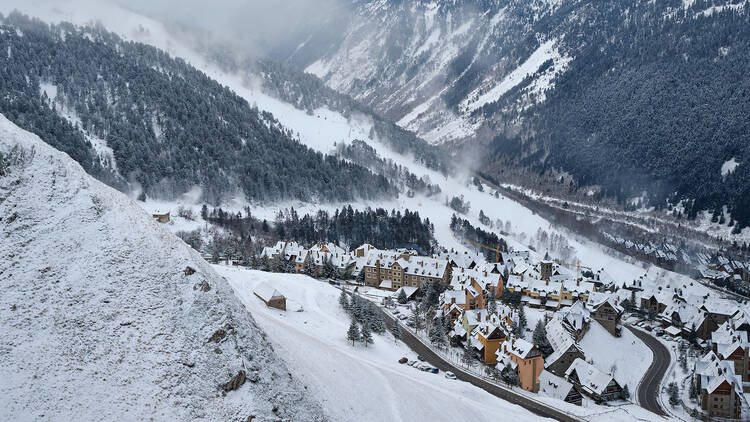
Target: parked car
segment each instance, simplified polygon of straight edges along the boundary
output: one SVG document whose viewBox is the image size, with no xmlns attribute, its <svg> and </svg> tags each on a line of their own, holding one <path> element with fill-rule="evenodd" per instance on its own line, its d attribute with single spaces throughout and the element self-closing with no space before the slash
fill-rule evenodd
<svg viewBox="0 0 750 422">
<path fill-rule="evenodd" d="M 418 354 L 417 359 L 420 361 L 424 362 L 425 360 L 425 358 L 423 356 L 419 355 Z"/>
<path fill-rule="evenodd" d="M 434 367 L 429 370 L 434 374 L 435 374 L 439 373 L 439 369 Z"/>
<path fill-rule="evenodd" d="M 644 328 L 645 330 L 650 332 L 654 330 L 653 329 L 652 327 L 647 325 L 648 326 L 644 326 Z"/>
<path fill-rule="evenodd" d="M 453 373 L 449 371 L 447 371 L 444 376 L 446 376 L 444 377 L 450 379 L 454 380 L 457 379 L 456 375 Z"/>
<path fill-rule="evenodd" d="M 408 362 L 408 359 L 406 357 L 403 357 L 398 361 L 400 364 L 404 364 Z"/>
<path fill-rule="evenodd" d="M 397 309 L 395 309 L 391 312 L 394 314 L 398 314 L 401 312 Z"/>
<path fill-rule="evenodd" d="M 420 370 L 426 372 L 431 370 L 431 366 L 426 364 L 421 364 L 419 367 Z"/>
<path fill-rule="evenodd" d="M 400 314 L 399 316 L 398 314 L 398 319 L 402 320 L 402 321 L 407 319 L 408 317 L 405 315 L 404 314 Z"/>
<path fill-rule="evenodd" d="M 413 360 L 407 363 L 408 365 L 414 367 L 418 362 L 419 361 Z"/>
</svg>

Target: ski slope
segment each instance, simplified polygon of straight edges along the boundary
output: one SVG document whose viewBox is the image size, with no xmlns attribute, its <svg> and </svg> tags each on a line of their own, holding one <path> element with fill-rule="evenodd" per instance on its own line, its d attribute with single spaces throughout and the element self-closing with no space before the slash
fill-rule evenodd
<svg viewBox="0 0 750 422">
<path fill-rule="evenodd" d="M 267 273 L 251 270 L 215 265 L 215 270 L 226 277 L 236 294 L 268 335 L 269 339 L 292 371 L 322 404 L 326 412 L 336 421 L 445 421 L 453 420 L 494 421 L 500 420 L 535 421 L 543 419 L 518 406 L 502 400 L 468 383 L 446 379 L 443 373 L 435 374 L 423 372 L 397 362 L 403 355 L 412 360 L 417 358 L 402 342 L 395 342 L 390 334 L 374 335 L 374 344 L 365 348 L 361 343 L 354 346 L 345 339 L 350 319 L 338 304 L 339 290 L 323 282 L 301 275 Z M 302 305 L 304 312 L 286 312 L 266 307 L 253 293 L 254 286 L 266 281 L 291 300 Z"/>
</svg>

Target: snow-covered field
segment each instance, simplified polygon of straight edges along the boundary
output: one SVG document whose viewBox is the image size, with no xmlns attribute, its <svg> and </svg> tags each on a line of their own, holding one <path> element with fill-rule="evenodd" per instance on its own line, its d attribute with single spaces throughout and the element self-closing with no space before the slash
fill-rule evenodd
<svg viewBox="0 0 750 422">
<path fill-rule="evenodd" d="M 447 379 L 442 375 L 423 372 L 397 362 L 403 355 L 413 360 L 417 357 L 401 342 L 395 342 L 391 334 L 375 335 L 375 343 L 366 348 L 360 344 L 354 346 L 346 340 L 346 332 L 351 320 L 338 304 L 339 289 L 303 275 L 276 274 L 223 266 L 213 266 L 217 271 L 226 277 L 237 295 L 268 335 L 269 339 L 293 373 L 322 403 L 326 412 L 336 421 L 443 421 L 456 420 L 489 421 L 505 420 L 528 421 L 541 419 L 526 410 L 502 400 L 468 383 Z M 286 312 L 266 307 L 253 293 L 254 287 L 263 282 L 269 283 L 287 297 L 302 305 L 304 312 Z"/>
<path fill-rule="evenodd" d="M 608 333 L 598 322 L 592 320 L 588 331 L 580 343 L 588 360 L 593 362 L 595 366 L 606 372 L 610 372 L 622 386 L 627 385 L 633 399 L 640 382 L 653 360 L 653 355 L 650 349 L 628 329 L 623 328 L 621 337 L 617 338 Z"/>
<path fill-rule="evenodd" d="M 77 162 L 0 116 L 0 157 L 10 165 L 0 171 L 0 361 L 0 421 L 51 420 L 245 420 L 253 415 L 258 420 L 324 420 L 320 405 L 309 398 L 270 347 L 265 336 L 239 302 L 224 279 L 183 242 L 163 228 L 130 199 L 88 176 Z M 226 392 L 221 388 L 242 370 L 253 380 Z M 192 275 L 182 273 L 188 265 L 197 271 Z"/>
</svg>

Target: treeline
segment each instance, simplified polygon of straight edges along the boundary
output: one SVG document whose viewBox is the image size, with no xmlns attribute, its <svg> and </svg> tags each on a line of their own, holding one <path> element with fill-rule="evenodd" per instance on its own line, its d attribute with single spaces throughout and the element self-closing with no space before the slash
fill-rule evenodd
<svg viewBox="0 0 750 422">
<path fill-rule="evenodd" d="M 485 231 L 478 227 L 474 227 L 468 220 L 458 217 L 454 213 L 451 218 L 450 229 L 459 240 L 467 240 L 487 246 L 499 249 L 502 252 L 507 252 L 508 249 L 505 240 L 494 233 Z M 479 248 L 472 244 L 471 247 L 479 249 L 487 258 L 488 262 L 495 262 L 496 257 L 494 252 L 483 248 Z"/>
<path fill-rule="evenodd" d="M 350 201 L 360 198 L 374 199 L 395 196 L 397 192 L 387 179 L 360 166 L 318 153 L 302 145 L 269 114 L 252 107 L 242 98 L 179 59 L 171 59 L 167 53 L 146 45 L 125 41 L 99 27 L 77 27 L 70 24 L 49 25 L 15 13 L 0 19 L 0 51 L 4 52 L 0 72 L 0 112 L 20 126 L 37 134 L 48 143 L 70 155 L 90 173 L 117 188 L 124 189 L 136 182 L 148 196 L 171 199 L 199 185 L 206 200 L 213 204 L 240 194 L 257 201 L 289 199 L 303 200 Z M 93 143 L 105 143 L 112 150 L 114 164 L 101 160 Z"/>
<path fill-rule="evenodd" d="M 279 241 L 296 241 L 308 246 L 318 242 L 332 242 L 353 247 L 368 243 L 380 249 L 393 249 L 401 247 L 413 248 L 424 254 L 431 254 L 436 246 L 433 224 L 427 218 L 421 219 L 418 213 L 407 210 L 403 212 L 393 210 L 389 212 L 381 208 L 375 209 L 355 210 L 350 206 L 336 210 L 332 215 L 322 209 L 315 214 L 299 215 L 293 208 L 279 213 L 273 222 L 256 218 L 246 209 L 244 213 L 240 212 L 235 213 L 227 212 L 220 208 L 209 209 L 205 205 L 200 215 L 206 220 L 229 232 L 229 237 L 217 231 L 210 235 L 207 244 L 204 240 L 207 236 L 199 232 L 181 233 L 181 237 L 194 248 L 221 255 L 235 256 L 248 259 L 264 246 L 272 245 Z"/>
<path fill-rule="evenodd" d="M 418 177 L 403 166 L 396 164 L 390 159 L 381 158 L 375 149 L 362 140 L 355 139 L 351 144 L 341 143 L 337 145 L 337 152 L 338 156 L 342 157 L 384 176 L 409 196 L 411 196 L 415 193 L 420 193 L 430 196 L 441 192 L 440 186 L 429 183 L 431 182 L 428 176 Z"/>
</svg>

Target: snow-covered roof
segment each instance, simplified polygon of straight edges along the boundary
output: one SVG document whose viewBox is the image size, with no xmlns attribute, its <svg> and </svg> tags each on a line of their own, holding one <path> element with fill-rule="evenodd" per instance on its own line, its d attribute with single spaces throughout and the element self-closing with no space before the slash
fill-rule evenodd
<svg viewBox="0 0 750 422">
<path fill-rule="evenodd" d="M 569 377 L 575 371 L 582 388 L 587 391 L 598 395 L 602 394 L 613 379 L 612 375 L 607 374 L 580 358 L 576 358 L 566 372 L 566 377 Z"/>
<path fill-rule="evenodd" d="M 543 396 L 554 398 L 560 400 L 564 400 L 568 395 L 573 387 L 573 384 L 567 381 L 563 378 L 555 375 L 543 369 L 539 376 L 539 394 Z"/>
<path fill-rule="evenodd" d="M 466 305 L 466 293 L 462 290 L 447 290 L 442 293 L 442 303 L 447 304 L 454 303 L 460 305 Z"/>
<path fill-rule="evenodd" d="M 589 297 L 587 305 L 591 309 L 595 310 L 605 304 L 609 304 L 615 311 L 619 313 L 623 312 L 623 308 L 618 304 L 615 295 L 611 293 L 607 293 L 593 292 Z"/>
<path fill-rule="evenodd" d="M 260 284 L 254 289 L 254 293 L 262 299 L 267 302 L 274 298 L 285 297 L 281 293 L 272 286 L 265 282 Z"/>
<path fill-rule="evenodd" d="M 501 348 L 504 354 L 511 354 L 523 359 L 534 357 L 538 355 L 538 350 L 534 344 L 518 337 L 510 336 L 502 344 Z"/>
</svg>

